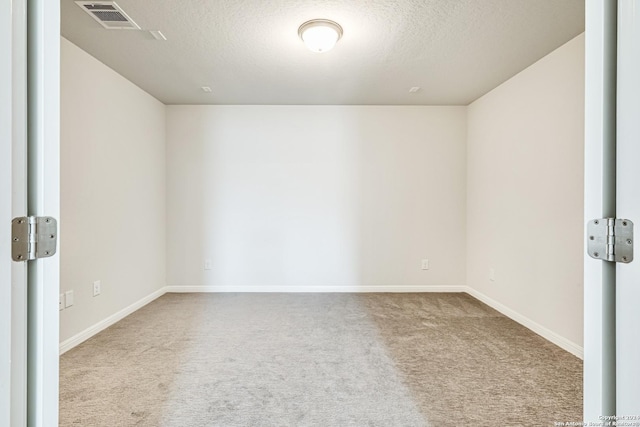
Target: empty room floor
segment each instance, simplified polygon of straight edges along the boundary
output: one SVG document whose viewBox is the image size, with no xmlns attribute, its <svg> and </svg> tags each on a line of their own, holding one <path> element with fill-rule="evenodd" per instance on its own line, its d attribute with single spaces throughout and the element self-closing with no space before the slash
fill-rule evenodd
<svg viewBox="0 0 640 427">
<path fill-rule="evenodd" d="M 271 294 L 166 294 L 60 357 L 60 426 L 494 426 L 499 425 L 552 426 L 557 421 L 578 421 L 582 419 L 582 361 L 468 295 L 455 293 L 385 294 Z"/>
</svg>

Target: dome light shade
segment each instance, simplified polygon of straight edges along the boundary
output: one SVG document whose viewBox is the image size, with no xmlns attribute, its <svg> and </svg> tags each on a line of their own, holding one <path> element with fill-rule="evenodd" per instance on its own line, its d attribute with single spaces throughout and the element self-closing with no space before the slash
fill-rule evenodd
<svg viewBox="0 0 640 427">
<path fill-rule="evenodd" d="M 299 28 L 298 33 L 300 37 L 304 42 L 308 49 L 314 52 L 321 53 L 331 50 L 343 34 L 343 30 L 340 25 L 333 21 L 322 19 L 315 19 L 303 23 Z"/>
</svg>

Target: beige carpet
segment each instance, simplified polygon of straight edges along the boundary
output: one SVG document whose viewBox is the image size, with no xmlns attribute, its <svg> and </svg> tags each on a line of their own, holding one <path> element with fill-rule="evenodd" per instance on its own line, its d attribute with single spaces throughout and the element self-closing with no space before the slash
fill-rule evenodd
<svg viewBox="0 0 640 427">
<path fill-rule="evenodd" d="M 554 421 L 579 421 L 582 413 L 582 361 L 571 355 L 467 295 L 463 294 L 167 294 L 62 356 L 60 363 L 60 426 L 519 426 L 552 426 Z"/>
</svg>

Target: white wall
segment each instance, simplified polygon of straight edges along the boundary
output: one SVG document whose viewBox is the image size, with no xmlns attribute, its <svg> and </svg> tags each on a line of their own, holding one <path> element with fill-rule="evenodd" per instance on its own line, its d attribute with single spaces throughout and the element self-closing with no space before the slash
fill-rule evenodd
<svg viewBox="0 0 640 427">
<path fill-rule="evenodd" d="M 403 290 L 434 286 L 454 286 L 465 285 L 465 167 L 466 107 L 267 106 L 168 106 L 167 111 L 167 193 L 168 285 L 212 286 L 234 290 Z M 420 259 L 430 259 L 430 270 L 421 270 Z M 204 271 L 204 259 L 212 259 L 213 270 Z"/>
<path fill-rule="evenodd" d="M 470 105 L 468 109 L 467 216 L 467 284 L 476 291 L 579 347 L 583 344 L 583 160 L 584 120 L 584 34 L 571 41 Z M 489 268 L 495 269 L 495 282 L 489 279 Z"/>
<path fill-rule="evenodd" d="M 61 39 L 61 219 L 60 223 L 61 291 L 74 290 L 75 304 L 61 312 L 61 341 L 68 339 L 165 286 L 165 106 L 161 103 L 65 39 Z M 94 280 L 102 280 L 102 293 L 97 298 L 91 295 Z"/>
</svg>

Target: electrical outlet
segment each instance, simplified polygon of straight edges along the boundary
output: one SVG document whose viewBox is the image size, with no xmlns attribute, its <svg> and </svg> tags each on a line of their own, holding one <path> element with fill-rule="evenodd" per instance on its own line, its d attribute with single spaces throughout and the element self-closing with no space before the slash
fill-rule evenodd
<svg viewBox="0 0 640 427">
<path fill-rule="evenodd" d="M 421 269 L 424 270 L 428 270 L 429 268 L 429 260 L 427 259 L 422 259 L 421 265 Z"/>
<path fill-rule="evenodd" d="M 59 294 L 59 309 L 60 311 L 64 310 L 64 293 L 60 293 L 62 294 Z"/>
<path fill-rule="evenodd" d="M 208 259 L 205 259 L 204 264 L 204 269 L 207 270 L 212 270 L 212 260 Z"/>
<path fill-rule="evenodd" d="M 73 290 L 71 290 L 64 293 L 64 304 L 65 308 L 67 308 L 73 306 L 74 302 L 74 294 Z"/>
<path fill-rule="evenodd" d="M 495 270 L 494 268 L 490 268 L 489 271 L 489 280 L 491 281 L 495 281 Z"/>
<path fill-rule="evenodd" d="M 95 297 L 101 294 L 101 281 L 99 280 L 93 282 L 93 296 Z"/>
</svg>

